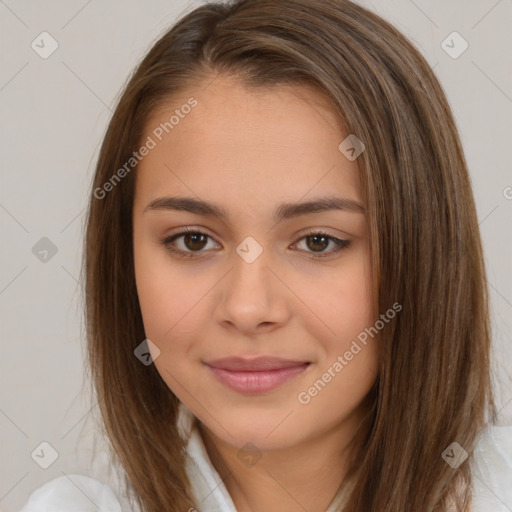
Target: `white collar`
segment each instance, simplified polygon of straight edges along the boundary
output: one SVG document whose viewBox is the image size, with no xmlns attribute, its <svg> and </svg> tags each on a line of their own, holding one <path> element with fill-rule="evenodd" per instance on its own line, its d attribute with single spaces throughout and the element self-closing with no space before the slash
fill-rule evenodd
<svg viewBox="0 0 512 512">
<path fill-rule="evenodd" d="M 186 470 L 190 480 L 195 499 L 200 511 L 209 512 L 237 512 L 232 500 L 220 476 L 212 464 L 199 431 L 195 422 L 195 417 L 184 404 L 180 402 L 177 423 L 179 433 L 187 442 L 187 461 Z M 338 492 L 326 512 L 337 512 L 345 503 L 345 493 Z"/>
</svg>

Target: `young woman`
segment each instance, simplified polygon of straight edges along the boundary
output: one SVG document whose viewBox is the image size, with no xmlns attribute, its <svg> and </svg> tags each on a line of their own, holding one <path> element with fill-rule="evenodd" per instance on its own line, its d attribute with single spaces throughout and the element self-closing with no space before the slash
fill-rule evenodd
<svg viewBox="0 0 512 512">
<path fill-rule="evenodd" d="M 68 500 L 59 510 L 120 510 L 123 499 L 127 509 L 148 512 L 223 511 L 396 512 L 511 510 L 512 428 L 494 427 L 497 417 L 490 380 L 490 335 L 485 272 L 474 202 L 460 140 L 443 90 L 423 57 L 396 29 L 375 14 L 347 0 L 242 0 L 202 5 L 179 21 L 152 47 L 127 84 L 105 135 L 92 188 L 86 235 L 85 274 L 90 365 L 106 431 L 125 484 L 117 493 L 94 479 L 75 475 L 77 486 L 65 475 L 33 493 L 24 511 L 49 509 Z"/>
</svg>

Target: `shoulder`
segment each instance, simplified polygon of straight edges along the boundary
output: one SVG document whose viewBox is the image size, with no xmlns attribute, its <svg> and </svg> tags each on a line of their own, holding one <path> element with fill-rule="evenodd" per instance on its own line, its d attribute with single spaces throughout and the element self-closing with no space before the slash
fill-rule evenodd
<svg viewBox="0 0 512 512">
<path fill-rule="evenodd" d="M 20 512 L 95 512 L 99 509 L 103 512 L 121 512 L 121 506 L 110 486 L 90 477 L 77 474 L 71 474 L 58 477 L 46 483 L 31 493 L 27 502 Z"/>
<path fill-rule="evenodd" d="M 476 512 L 493 510 L 493 512 L 509 512 L 512 508 L 512 426 L 492 426 L 482 432 L 474 451 L 473 468 L 474 484 L 474 503 Z"/>
</svg>

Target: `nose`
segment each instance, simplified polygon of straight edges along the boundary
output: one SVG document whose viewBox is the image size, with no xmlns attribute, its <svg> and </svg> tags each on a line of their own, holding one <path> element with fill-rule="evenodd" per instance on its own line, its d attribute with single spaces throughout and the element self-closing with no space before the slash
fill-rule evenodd
<svg viewBox="0 0 512 512">
<path fill-rule="evenodd" d="M 214 311 L 214 320 L 225 328 L 235 330 L 248 336 L 273 330 L 285 324 L 290 316 L 291 292 L 280 275 L 276 265 L 268 259 L 265 250 L 255 261 L 249 263 L 237 254 L 233 254 L 233 267 L 222 282 Z"/>
</svg>

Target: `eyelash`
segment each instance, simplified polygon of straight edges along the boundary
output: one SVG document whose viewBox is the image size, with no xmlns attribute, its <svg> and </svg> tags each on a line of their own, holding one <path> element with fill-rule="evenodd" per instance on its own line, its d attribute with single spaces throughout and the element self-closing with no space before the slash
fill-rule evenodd
<svg viewBox="0 0 512 512">
<path fill-rule="evenodd" d="M 323 253 L 318 253 L 310 252 L 310 253 L 314 259 L 321 259 L 326 258 L 338 253 L 351 246 L 351 240 L 345 240 L 334 237 L 322 231 L 311 231 L 302 236 L 299 241 L 312 236 L 321 236 L 325 237 L 336 245 L 336 249 Z M 184 251 L 171 246 L 176 239 L 188 234 L 192 234 L 203 235 L 211 239 L 213 239 L 208 234 L 194 229 L 184 228 L 183 231 L 174 234 L 162 240 L 162 243 L 166 248 L 180 257 L 187 258 L 194 258 L 197 253 L 206 252 L 202 250 L 198 251 Z"/>
</svg>

